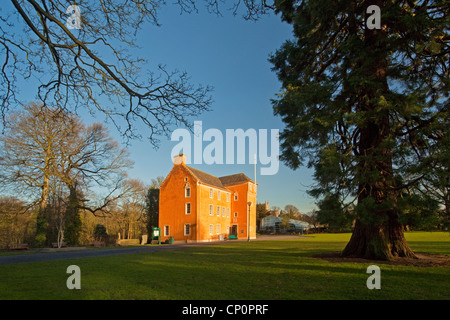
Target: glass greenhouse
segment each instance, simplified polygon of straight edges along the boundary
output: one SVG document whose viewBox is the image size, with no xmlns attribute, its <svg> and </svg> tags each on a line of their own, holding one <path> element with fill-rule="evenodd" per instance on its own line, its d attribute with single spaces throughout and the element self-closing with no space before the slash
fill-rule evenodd
<svg viewBox="0 0 450 320">
<path fill-rule="evenodd" d="M 279 232 L 288 231 L 299 232 L 303 233 L 310 228 L 309 223 L 299 220 L 289 219 L 289 226 L 283 225 L 283 217 L 267 216 L 261 220 L 261 230 L 266 231 L 270 231 Z"/>
</svg>

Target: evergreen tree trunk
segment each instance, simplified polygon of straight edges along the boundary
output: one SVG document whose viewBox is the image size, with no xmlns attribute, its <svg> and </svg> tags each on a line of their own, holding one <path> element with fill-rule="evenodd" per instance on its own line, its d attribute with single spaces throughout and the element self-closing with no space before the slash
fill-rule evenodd
<svg viewBox="0 0 450 320">
<path fill-rule="evenodd" d="M 352 236 L 343 252 L 343 256 L 356 256 L 371 259 L 390 260 L 394 257 L 416 257 L 407 243 L 403 233 L 403 227 L 399 221 L 397 209 L 397 194 L 392 165 L 392 156 L 390 144 L 391 135 L 390 114 L 389 107 L 381 105 L 380 100 L 390 93 L 387 80 L 387 68 L 386 35 L 383 29 L 373 29 L 365 28 L 366 54 L 370 52 L 371 61 L 360 61 L 360 69 L 366 80 L 357 93 L 362 97 L 358 112 L 366 119 L 359 128 L 360 132 L 358 147 L 358 165 L 356 178 L 360 181 L 358 192 L 357 218 Z M 383 8 L 383 1 L 379 0 L 374 3 Z"/>
<path fill-rule="evenodd" d="M 391 149 L 386 146 L 388 137 L 389 127 L 388 117 L 384 116 L 381 123 L 382 127 L 372 123 L 361 129 L 360 150 L 362 159 L 359 163 L 359 172 L 367 182 L 360 184 L 357 209 L 358 215 L 352 236 L 343 252 L 343 256 L 357 256 L 369 259 L 390 260 L 394 257 L 416 257 L 407 243 L 403 233 L 403 227 L 398 218 L 397 205 L 397 197 L 391 159 Z M 375 176 L 374 180 L 367 179 L 368 176 Z"/>
<path fill-rule="evenodd" d="M 448 6 L 445 1 L 392 1 L 386 0 L 352 1 L 301 0 L 275 2 L 276 12 L 281 14 L 282 19 L 293 26 L 293 39 L 288 40 L 270 59 L 283 88 L 278 99 L 273 101 L 275 115 L 279 115 L 286 126 L 280 136 L 282 152 L 280 159 L 293 169 L 297 169 L 309 159 L 308 165 L 315 168 L 314 179 L 318 182 L 308 193 L 317 198 L 335 196 L 343 203 L 357 201 L 354 212 L 356 220 L 352 237 L 342 255 L 388 260 L 394 257 L 415 257 L 405 239 L 399 218 L 404 214 L 397 197 L 408 187 L 422 192 L 421 180 L 436 180 L 436 186 L 440 186 L 447 170 L 446 145 L 448 133 L 449 61 Z M 429 166 L 435 166 L 438 170 L 430 170 Z"/>
<path fill-rule="evenodd" d="M 394 257 L 416 257 L 407 243 L 403 233 L 403 225 L 398 221 L 397 198 L 391 160 L 391 151 L 386 142 L 389 132 L 389 120 L 387 115 L 381 117 L 380 124 L 369 123 L 365 128 L 361 128 L 360 147 L 360 153 L 359 171 L 360 177 L 369 182 L 361 183 L 358 192 L 358 218 L 355 223 L 354 231 L 350 240 L 343 252 L 343 256 L 356 256 L 371 259 L 390 260 Z M 374 180 L 369 180 L 367 176 L 375 176 Z"/>
</svg>

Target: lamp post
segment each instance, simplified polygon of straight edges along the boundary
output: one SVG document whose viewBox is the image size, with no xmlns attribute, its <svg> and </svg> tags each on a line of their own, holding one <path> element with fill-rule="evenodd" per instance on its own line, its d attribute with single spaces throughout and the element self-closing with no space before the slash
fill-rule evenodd
<svg viewBox="0 0 450 320">
<path fill-rule="evenodd" d="M 247 228 L 248 242 L 250 242 L 250 232 L 249 234 L 250 230 L 250 208 L 252 204 L 252 202 L 250 201 L 246 204 L 248 204 L 248 211 L 247 224 Z"/>
</svg>

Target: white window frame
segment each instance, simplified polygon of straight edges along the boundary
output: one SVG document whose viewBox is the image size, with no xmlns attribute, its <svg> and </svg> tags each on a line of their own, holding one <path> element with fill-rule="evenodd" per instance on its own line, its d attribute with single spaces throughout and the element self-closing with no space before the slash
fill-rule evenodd
<svg viewBox="0 0 450 320">
<path fill-rule="evenodd" d="M 229 202 L 230 202 L 230 193 L 226 193 L 226 201 Z"/>
<path fill-rule="evenodd" d="M 185 214 L 187 215 L 191 214 L 191 204 L 192 203 L 188 202 L 186 203 L 185 204 Z M 189 211 L 188 209 L 189 207 Z"/>
<path fill-rule="evenodd" d="M 222 217 L 225 217 L 226 215 L 226 208 L 224 207 L 222 207 Z"/>
<path fill-rule="evenodd" d="M 209 226 L 209 234 L 212 235 L 213 235 L 214 230 L 214 226 L 215 225 L 211 224 Z"/>
<path fill-rule="evenodd" d="M 220 200 L 221 200 L 221 192 L 219 189 L 217 192 L 217 199 Z"/>
<path fill-rule="evenodd" d="M 189 184 L 188 182 L 185 186 L 185 198 L 187 198 L 191 196 L 191 189 Z M 189 191 L 189 196 L 188 194 Z"/>
<path fill-rule="evenodd" d="M 238 194 L 236 191 L 234 194 L 234 201 L 238 201 Z"/>
<path fill-rule="evenodd" d="M 190 224 L 184 224 L 184 235 L 186 236 L 190 236 Z"/>
<path fill-rule="evenodd" d="M 216 211 L 217 217 L 220 217 L 220 213 L 221 209 L 220 211 L 220 206 L 217 206 Z"/>
<path fill-rule="evenodd" d="M 212 216 L 214 215 L 214 207 L 211 203 L 209 206 L 209 215 Z"/>
<path fill-rule="evenodd" d="M 211 187 L 209 193 L 210 191 L 210 197 L 212 200 L 213 196 L 213 190 Z"/>
<path fill-rule="evenodd" d="M 234 217 L 238 217 L 238 212 L 234 212 Z"/>
<path fill-rule="evenodd" d="M 169 225 L 165 225 L 164 228 L 164 236 L 166 237 L 170 236 L 170 227 Z"/>
<path fill-rule="evenodd" d="M 228 219 L 230 216 L 230 208 L 227 208 L 227 214 L 226 215 Z"/>
<path fill-rule="evenodd" d="M 217 224 L 216 227 L 216 234 L 218 234 L 218 236 L 221 232 L 221 224 Z"/>
</svg>

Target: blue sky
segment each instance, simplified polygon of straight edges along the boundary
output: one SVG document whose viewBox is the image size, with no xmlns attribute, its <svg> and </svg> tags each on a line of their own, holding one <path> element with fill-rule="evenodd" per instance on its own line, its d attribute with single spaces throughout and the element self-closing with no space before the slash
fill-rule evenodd
<svg viewBox="0 0 450 320">
<path fill-rule="evenodd" d="M 178 69 L 187 72 L 191 77 L 192 83 L 214 86 L 212 110 L 191 120 L 202 121 L 203 131 L 212 128 L 218 129 L 225 135 L 225 129 L 269 129 L 282 129 L 284 125 L 279 117 L 274 117 L 271 101 L 280 91 L 280 84 L 268 61 L 269 53 L 274 53 L 291 34 L 291 27 L 283 22 L 276 16 L 267 16 L 256 22 L 246 21 L 239 16 L 234 17 L 231 13 L 225 12 L 221 18 L 201 10 L 198 14 L 180 14 L 178 9 L 171 7 L 163 9 L 159 15 L 160 27 L 148 25 L 141 30 L 137 42 L 142 47 L 139 52 L 151 65 L 166 64 L 169 69 Z M 288 204 L 293 204 L 305 213 L 315 207 L 313 198 L 304 193 L 313 182 L 310 169 L 302 168 L 294 171 L 281 164 L 277 175 L 261 176 L 257 165 L 258 202 L 268 201 L 271 206 L 283 207 Z M 129 149 L 136 165 L 129 173 L 131 177 L 148 181 L 157 176 L 167 175 L 172 166 L 170 155 L 172 149 L 177 143 L 163 137 L 158 150 L 153 149 L 147 141 L 134 141 Z M 254 166 L 246 162 L 246 165 L 191 165 L 210 174 L 220 176 L 242 172 L 254 179 Z M 208 143 L 204 141 L 203 148 Z"/>
<path fill-rule="evenodd" d="M 213 86 L 214 90 L 212 94 L 213 103 L 210 111 L 191 119 L 192 124 L 196 121 L 202 121 L 203 131 L 211 128 L 218 129 L 225 135 L 225 129 L 268 129 L 283 129 L 283 124 L 280 118 L 274 116 L 271 101 L 280 92 L 281 86 L 268 61 L 269 55 L 277 50 L 291 35 L 291 26 L 281 22 L 279 17 L 274 15 L 262 17 L 258 22 L 246 21 L 240 16 L 234 16 L 224 8 L 223 16 L 219 17 L 201 8 L 199 13 L 181 14 L 179 8 L 171 4 L 162 8 L 158 15 L 160 27 L 148 23 L 139 31 L 136 42 L 140 49 L 133 49 L 132 54 L 148 60 L 147 70 L 155 70 L 159 64 L 166 65 L 168 70 L 186 71 L 191 78 L 191 83 Z M 293 204 L 304 214 L 315 207 L 314 200 L 305 192 L 312 183 L 312 172 L 304 167 L 294 171 L 286 167 L 281 162 L 278 174 L 261 176 L 258 165 L 256 181 L 259 185 L 258 194 L 258 202 L 269 201 L 270 206 L 283 207 L 288 204 Z M 140 179 L 146 183 L 159 176 L 166 176 L 172 168 L 171 152 L 177 143 L 166 137 L 160 137 L 159 149 L 155 149 L 147 140 L 132 140 L 128 148 L 135 165 L 129 172 L 129 177 Z M 242 172 L 254 180 L 254 166 L 247 161 L 245 165 L 191 165 L 196 168 L 217 176 L 227 175 Z M 110 126 L 111 134 L 119 141 L 123 140 L 114 127 Z M 99 120 L 88 116 L 81 116 L 86 124 Z M 36 91 L 28 91 L 22 95 L 31 97 Z M 141 134 L 145 137 L 146 133 L 142 130 Z M 209 143 L 204 142 L 203 148 Z"/>
</svg>

